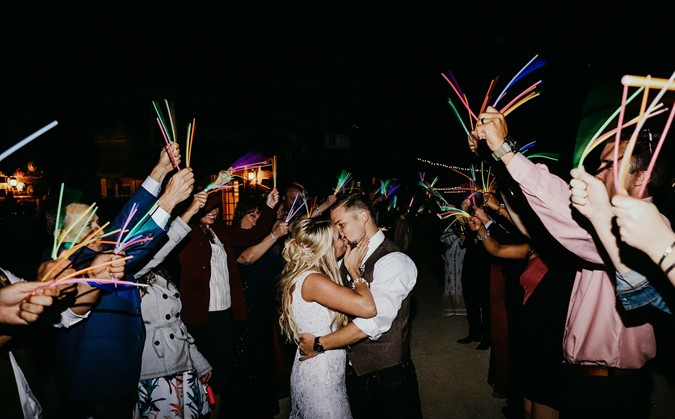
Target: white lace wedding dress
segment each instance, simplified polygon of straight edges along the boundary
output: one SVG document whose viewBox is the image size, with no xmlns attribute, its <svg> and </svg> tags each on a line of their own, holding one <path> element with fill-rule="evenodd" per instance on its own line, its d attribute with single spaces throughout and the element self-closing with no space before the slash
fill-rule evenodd
<svg viewBox="0 0 675 419">
<path fill-rule="evenodd" d="M 346 351 L 342 349 L 332 349 L 305 361 L 299 361 L 299 351 L 296 352 L 291 374 L 291 407 L 290 418 L 319 419 L 329 418 L 344 419 L 352 418 L 347 398 L 345 381 Z M 298 333 L 310 333 L 315 336 L 322 336 L 331 332 L 331 317 L 328 309 L 315 302 L 308 302 L 302 299 L 301 290 L 305 279 L 311 272 L 305 272 L 300 275 L 292 295 L 292 314 L 295 321 Z"/>
</svg>

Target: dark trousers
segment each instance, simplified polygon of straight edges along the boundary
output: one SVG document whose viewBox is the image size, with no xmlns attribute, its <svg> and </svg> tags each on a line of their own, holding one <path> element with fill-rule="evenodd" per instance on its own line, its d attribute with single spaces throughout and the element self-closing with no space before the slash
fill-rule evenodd
<svg viewBox="0 0 675 419">
<path fill-rule="evenodd" d="M 407 362 L 370 373 L 358 376 L 351 365 L 347 365 L 346 376 L 346 386 L 353 419 L 366 418 L 404 418 L 409 419 L 422 418 L 416 370 L 411 360 Z"/>
<path fill-rule="evenodd" d="M 571 372 L 568 368 L 564 368 L 562 403 L 560 410 L 560 419 L 583 419 L 587 418 L 600 419 L 648 419 L 650 411 L 652 383 L 650 374 L 647 368 L 642 368 L 638 373 L 626 376 L 597 377 Z"/>
<path fill-rule="evenodd" d="M 213 367 L 212 375 L 210 383 L 216 395 L 231 394 L 231 386 L 233 370 L 233 322 L 231 309 L 221 311 L 209 312 L 207 325 L 187 325 L 188 331 L 194 338 L 197 348 Z"/>
</svg>

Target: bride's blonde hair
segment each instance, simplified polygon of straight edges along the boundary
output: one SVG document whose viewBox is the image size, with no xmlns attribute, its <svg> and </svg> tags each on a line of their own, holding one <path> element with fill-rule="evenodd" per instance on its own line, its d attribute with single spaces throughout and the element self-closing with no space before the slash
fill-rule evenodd
<svg viewBox="0 0 675 419">
<path fill-rule="evenodd" d="M 281 297 L 281 314 L 279 322 L 284 333 L 289 341 L 297 342 L 298 337 L 295 322 L 291 312 L 292 293 L 301 273 L 308 271 L 317 271 L 325 275 L 337 284 L 343 285 L 335 256 L 333 244 L 333 227 L 330 221 L 313 218 L 303 218 L 295 221 L 291 224 L 288 238 L 286 240 L 282 255 L 286 263 L 282 271 L 279 284 Z M 347 324 L 347 317 L 341 313 L 329 310 L 333 316 L 333 325 L 342 326 Z"/>
</svg>

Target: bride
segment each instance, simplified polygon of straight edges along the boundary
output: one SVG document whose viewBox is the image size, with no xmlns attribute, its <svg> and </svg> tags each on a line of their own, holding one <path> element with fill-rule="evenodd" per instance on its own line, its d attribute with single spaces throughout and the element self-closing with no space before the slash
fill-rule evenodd
<svg viewBox="0 0 675 419">
<path fill-rule="evenodd" d="M 346 324 L 348 320 L 347 315 L 369 318 L 376 315 L 376 307 L 367 282 L 359 276 L 359 267 L 367 250 L 367 238 L 353 250 L 347 247 L 343 262 L 353 280 L 351 288 L 343 286 L 336 258 L 339 246 L 347 246 L 338 236 L 330 221 L 309 218 L 296 220 L 292 225 L 282 254 L 286 263 L 281 275 L 280 285 L 282 300 L 281 326 L 287 338 L 297 342 L 299 333 L 310 333 L 318 337 L 325 335 Z M 291 372 L 291 409 L 290 418 L 351 418 L 345 383 L 346 349 L 331 350 L 301 362 L 302 353 L 298 347 Z"/>
</svg>

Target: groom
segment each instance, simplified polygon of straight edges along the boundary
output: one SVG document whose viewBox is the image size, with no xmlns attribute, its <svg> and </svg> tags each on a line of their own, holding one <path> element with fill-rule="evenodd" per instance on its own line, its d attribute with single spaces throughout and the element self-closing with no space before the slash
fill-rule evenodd
<svg viewBox="0 0 675 419">
<path fill-rule="evenodd" d="M 416 372 L 410 354 L 409 316 L 410 312 L 410 294 L 416 282 L 417 269 L 413 261 L 396 246 L 377 226 L 371 204 L 367 197 L 356 193 L 339 201 L 331 209 L 331 220 L 341 236 L 351 243 L 357 243 L 366 236 L 370 239 L 362 270 L 362 277 L 369 283 L 377 306 L 377 315 L 370 319 L 355 318 L 347 325 L 328 335 L 316 337 L 310 334 L 300 334 L 299 342 L 303 360 L 319 355 L 326 350 L 347 347 L 349 363 L 346 372 L 346 383 L 351 411 L 354 418 L 388 417 L 393 418 L 422 418 Z M 348 277 L 343 265 L 341 271 L 346 283 L 357 279 Z"/>
</svg>

